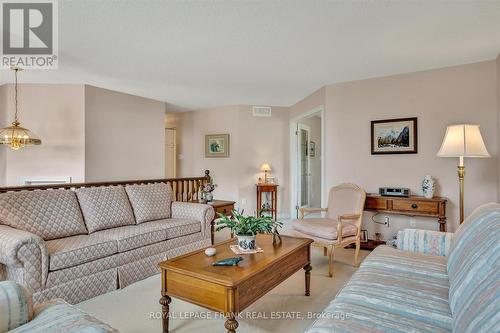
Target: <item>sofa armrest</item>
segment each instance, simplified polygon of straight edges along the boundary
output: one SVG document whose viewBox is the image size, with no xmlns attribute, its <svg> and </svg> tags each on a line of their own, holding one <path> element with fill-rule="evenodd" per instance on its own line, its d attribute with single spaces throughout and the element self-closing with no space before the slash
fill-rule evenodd
<svg viewBox="0 0 500 333">
<path fill-rule="evenodd" d="M 33 318 L 33 310 L 31 294 L 23 286 L 19 285 L 13 281 L 0 281 L 0 309 L 5 310 L 0 313 L 0 332 L 7 332 L 27 323 Z"/>
<path fill-rule="evenodd" d="M 31 292 L 41 290 L 45 285 L 48 273 L 48 254 L 45 242 L 38 236 L 26 231 L 17 229 L 4 225 L 0 225 L 0 264 L 6 265 L 7 277 L 28 288 Z"/>
<path fill-rule="evenodd" d="M 398 232 L 396 244 L 397 248 L 402 250 L 442 256 L 447 256 L 448 254 L 453 234 L 451 233 L 417 229 L 405 229 Z"/>
<path fill-rule="evenodd" d="M 193 219 L 201 222 L 201 229 L 202 235 L 206 235 L 207 230 L 210 231 L 211 222 L 212 222 L 215 216 L 215 212 L 213 207 L 209 205 L 196 203 L 173 201 L 172 206 L 171 213 L 173 218 Z"/>
</svg>

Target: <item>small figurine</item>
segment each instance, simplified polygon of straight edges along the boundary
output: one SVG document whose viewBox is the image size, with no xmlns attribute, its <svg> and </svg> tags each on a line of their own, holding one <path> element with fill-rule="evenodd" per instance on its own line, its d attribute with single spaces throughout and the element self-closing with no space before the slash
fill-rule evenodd
<svg viewBox="0 0 500 333">
<path fill-rule="evenodd" d="M 243 260 L 243 257 L 239 256 L 241 257 L 235 257 L 223 259 L 212 263 L 213 266 L 237 266 L 239 262 Z"/>
<path fill-rule="evenodd" d="M 281 243 L 282 241 L 281 237 L 277 229 L 277 226 L 274 226 L 273 232 L 272 235 L 272 241 L 273 245 L 275 245 Z"/>
</svg>

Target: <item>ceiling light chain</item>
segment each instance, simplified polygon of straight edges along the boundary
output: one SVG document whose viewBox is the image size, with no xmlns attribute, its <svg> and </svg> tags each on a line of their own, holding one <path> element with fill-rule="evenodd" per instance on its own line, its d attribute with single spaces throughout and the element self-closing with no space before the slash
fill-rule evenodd
<svg viewBox="0 0 500 333">
<path fill-rule="evenodd" d="M 18 71 L 21 70 L 17 67 L 14 67 L 15 75 L 15 113 L 14 122 L 17 123 L 18 123 Z"/>
</svg>

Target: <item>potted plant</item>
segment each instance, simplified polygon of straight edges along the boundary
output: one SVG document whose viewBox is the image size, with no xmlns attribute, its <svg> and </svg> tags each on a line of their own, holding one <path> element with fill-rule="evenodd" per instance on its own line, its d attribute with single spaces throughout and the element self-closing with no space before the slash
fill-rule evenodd
<svg viewBox="0 0 500 333">
<path fill-rule="evenodd" d="M 275 221 L 269 216 L 245 216 L 242 211 L 241 213 L 236 210 L 232 210 L 232 217 L 231 217 L 218 213 L 220 218 L 217 222 L 217 231 L 229 228 L 233 234 L 237 235 L 238 245 L 242 250 L 254 250 L 256 247 L 255 242 L 256 234 L 261 233 L 273 233 L 275 229 L 282 226 L 282 222 Z"/>
</svg>

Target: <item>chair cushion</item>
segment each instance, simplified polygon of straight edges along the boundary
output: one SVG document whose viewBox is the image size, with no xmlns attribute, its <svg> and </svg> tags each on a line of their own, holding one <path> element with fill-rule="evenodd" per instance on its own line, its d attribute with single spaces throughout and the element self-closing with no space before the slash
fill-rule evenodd
<svg viewBox="0 0 500 333">
<path fill-rule="evenodd" d="M 394 333 L 451 333 L 451 330 L 442 328 L 411 318 L 404 317 L 393 313 L 388 313 L 383 310 L 342 301 L 334 301 L 320 314 L 315 322 L 305 333 L 358 333 L 362 332 L 371 333 L 385 333 L 389 332 Z"/>
<path fill-rule="evenodd" d="M 454 235 L 447 264 L 450 284 L 450 305 L 454 318 L 453 329 L 457 332 L 492 332 L 497 329 L 500 316 L 498 301 L 500 290 L 500 203 L 490 203 L 482 206 L 475 210 L 459 227 Z"/>
<path fill-rule="evenodd" d="M 16 328 L 30 321 L 33 315 L 32 300 L 27 290 L 13 281 L 0 281 L 0 332 L 6 332 Z"/>
<path fill-rule="evenodd" d="M 27 191 L 9 192 L 0 194 L 0 223 L 8 225 L 14 228 L 24 230 L 40 236 L 42 239 L 47 240 L 88 233 L 86 229 L 77 199 L 74 192 L 70 190 L 41 190 L 37 191 Z"/>
<path fill-rule="evenodd" d="M 200 232 L 201 230 L 201 222 L 196 220 L 176 218 L 172 218 L 170 219 L 165 219 L 156 221 L 146 222 L 150 225 L 155 225 L 161 228 L 166 231 L 167 239 L 171 239 Z"/>
<path fill-rule="evenodd" d="M 448 280 L 448 276 L 446 262 L 446 257 L 437 255 L 421 254 L 423 253 L 400 250 L 387 246 L 382 245 L 375 248 L 369 256 L 363 261 L 362 266 L 364 267 L 381 268 L 390 271 L 395 271 L 410 272 L 413 274 L 427 276 L 431 276 L 435 278 Z"/>
<path fill-rule="evenodd" d="M 170 218 L 171 214 L 172 191 L 169 184 L 161 183 L 157 183 L 153 184 L 133 185 L 127 185 L 125 188 L 133 209 L 137 223 L 155 220 Z"/>
<path fill-rule="evenodd" d="M 79 309 L 59 299 L 55 299 L 44 303 L 35 308 L 35 317 L 32 321 L 8 333 L 48 333 L 46 332 L 57 333 L 118 333 L 119 331 L 100 321 Z"/>
<path fill-rule="evenodd" d="M 151 222 L 147 222 L 136 225 L 125 226 L 104 230 L 96 232 L 97 235 L 102 238 L 111 239 L 117 241 L 119 252 L 124 252 L 151 244 L 166 240 L 167 238 L 167 234 L 165 229 L 161 223 L 155 223 L 159 221 L 155 221 Z"/>
<path fill-rule="evenodd" d="M 100 187 L 78 188 L 76 192 L 83 214 L 87 228 L 90 233 L 106 229 L 122 226 L 135 224 L 133 212 L 125 190 L 122 186 L 105 186 Z"/>
<path fill-rule="evenodd" d="M 422 260 L 426 257 L 436 266 L 429 271 L 447 271 L 442 257 L 419 254 L 415 256 L 407 256 L 391 263 L 391 256 L 396 257 L 404 251 L 383 247 L 378 247 L 365 260 L 360 268 L 333 301 L 325 310 L 325 315 L 318 320 L 308 332 L 327 332 L 327 328 L 332 332 L 408 332 L 409 328 L 413 332 L 452 332 L 452 317 L 448 300 L 449 286 L 448 279 L 440 274 L 426 275 Z M 402 268 L 397 267 L 399 263 L 405 263 L 405 258 L 411 261 Z"/>
<path fill-rule="evenodd" d="M 303 234 L 330 240 L 334 240 L 338 238 L 337 221 L 332 219 L 322 218 L 305 218 L 307 219 L 294 220 L 292 223 L 292 228 Z M 357 229 L 354 224 L 344 222 L 342 225 L 342 238 L 356 235 Z"/>
<path fill-rule="evenodd" d="M 112 255 L 118 252 L 118 248 L 117 241 L 112 239 L 108 239 L 94 233 L 89 235 L 81 235 L 48 241 L 46 243 L 49 255 L 49 270 L 53 271 L 78 265 Z"/>
</svg>

